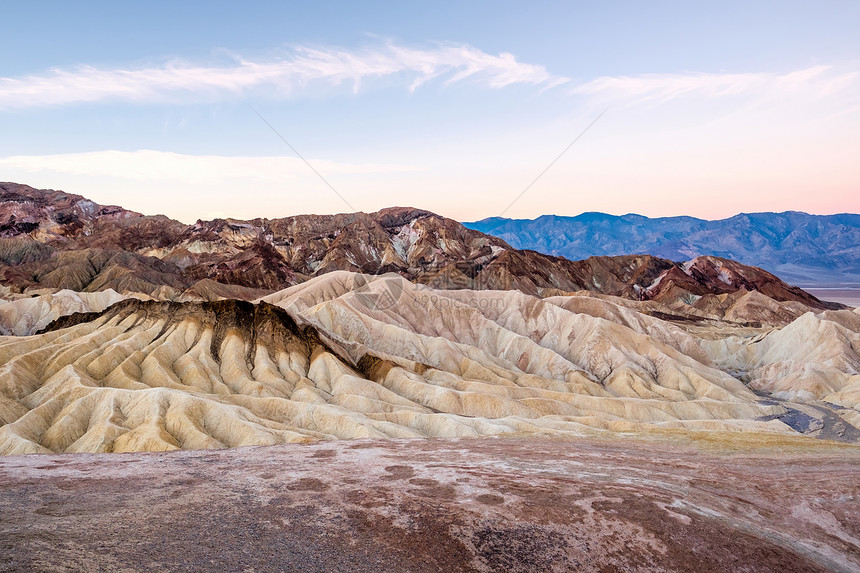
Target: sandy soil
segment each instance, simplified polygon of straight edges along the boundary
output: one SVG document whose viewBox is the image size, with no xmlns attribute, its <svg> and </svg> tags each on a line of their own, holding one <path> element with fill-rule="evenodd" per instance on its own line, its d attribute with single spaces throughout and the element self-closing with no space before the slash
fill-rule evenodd
<svg viewBox="0 0 860 573">
<path fill-rule="evenodd" d="M 860 570 L 860 449 L 811 440 L 779 441 L 734 453 L 660 441 L 520 438 L 355 441 L 168 453 L 11 456 L 0 459 L 0 571 L 352 571 L 356 572 L 409 571 L 855 571 Z"/>
</svg>

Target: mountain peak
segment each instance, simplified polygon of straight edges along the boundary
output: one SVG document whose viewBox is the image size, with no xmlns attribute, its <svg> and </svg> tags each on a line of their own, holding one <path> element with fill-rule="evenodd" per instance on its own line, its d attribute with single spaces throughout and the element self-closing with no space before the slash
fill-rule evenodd
<svg viewBox="0 0 860 573">
<path fill-rule="evenodd" d="M 92 234 L 96 221 L 134 217 L 143 217 L 140 213 L 133 212 L 114 205 L 103 206 L 81 196 L 54 190 L 42 190 L 21 184 L 5 182 L 0 184 L 0 237 L 9 237 L 26 234 L 39 238 L 46 242 L 53 240 L 64 240 L 82 235 Z"/>
<path fill-rule="evenodd" d="M 388 207 L 371 214 L 372 217 L 383 227 L 387 228 L 396 227 L 400 227 L 416 219 L 431 216 L 436 216 L 433 212 L 411 207 Z"/>
</svg>

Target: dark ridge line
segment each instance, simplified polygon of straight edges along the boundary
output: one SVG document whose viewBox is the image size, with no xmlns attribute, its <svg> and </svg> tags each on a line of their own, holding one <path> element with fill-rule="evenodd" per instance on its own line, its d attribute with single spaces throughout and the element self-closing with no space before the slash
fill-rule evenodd
<svg viewBox="0 0 860 573">
<path fill-rule="evenodd" d="M 210 347 L 213 358 L 220 363 L 221 346 L 230 331 L 238 331 L 246 346 L 245 361 L 253 369 L 257 343 L 261 336 L 285 347 L 292 340 L 297 340 L 306 347 L 306 356 L 309 360 L 315 349 L 319 347 L 342 359 L 346 358 L 345 353 L 339 352 L 321 338 L 317 329 L 310 325 L 301 325 L 283 308 L 264 302 L 256 303 L 235 299 L 204 302 L 144 301 L 132 298 L 120 301 L 100 312 L 75 313 L 57 318 L 34 335 L 57 331 L 104 318 L 111 319 L 117 317 L 121 320 L 134 315 L 137 324 L 151 318 L 165 318 L 165 323 L 154 341 L 161 337 L 170 329 L 186 318 L 190 318 L 211 326 L 214 330 Z M 357 370 L 357 366 L 346 359 L 349 365 Z"/>
</svg>

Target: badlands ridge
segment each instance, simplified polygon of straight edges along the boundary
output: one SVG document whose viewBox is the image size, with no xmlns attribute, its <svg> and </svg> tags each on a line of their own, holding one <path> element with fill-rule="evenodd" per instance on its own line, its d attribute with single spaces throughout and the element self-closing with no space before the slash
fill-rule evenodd
<svg viewBox="0 0 860 573">
<path fill-rule="evenodd" d="M 438 290 L 415 284 L 394 273 L 376 277 L 338 270 L 251 302 L 228 300 L 176 302 L 105 291 L 91 294 L 61 292 L 0 304 L 7 325 L 35 329 L 57 316 L 44 333 L 0 338 L 0 453 L 121 452 L 215 448 L 354 438 L 454 437 L 511 434 L 577 436 L 611 433 L 744 432 L 790 438 L 802 434 L 850 442 L 860 439 L 860 314 L 854 311 L 813 309 L 798 303 L 779 303 L 755 291 L 734 293 L 706 310 L 679 302 L 671 306 L 587 292 L 542 298 L 515 291 Z"/>
<path fill-rule="evenodd" d="M 860 314 L 840 304 L 824 302 L 760 269 L 710 255 L 680 263 L 641 254 L 574 261 L 510 247 L 506 242 L 418 208 L 391 208 L 377 212 L 271 219 L 198 221 L 192 225 L 95 203 L 80 196 L 0 182 L 0 453 L 123 452 L 234 447 L 332 439 L 487 436 L 504 434 L 564 436 L 709 432 L 719 435 L 809 436 L 852 443 L 860 441 Z"/>
</svg>

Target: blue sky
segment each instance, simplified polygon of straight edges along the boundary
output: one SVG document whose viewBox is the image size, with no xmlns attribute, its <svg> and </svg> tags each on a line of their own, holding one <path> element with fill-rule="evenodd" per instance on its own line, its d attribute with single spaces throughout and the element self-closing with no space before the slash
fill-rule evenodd
<svg viewBox="0 0 860 573">
<path fill-rule="evenodd" d="M 860 212 L 860 2 L 600 2 L 327 3 L 297 2 L 162 2 L 2 3 L 4 35 L 0 66 L 0 179 L 61 189 L 147 213 L 162 213 L 185 221 L 218 216 L 265 217 L 378 209 L 389 205 L 414 205 L 464 221 L 498 215 L 601 111 L 606 113 L 504 215 L 518 217 L 595 211 L 718 218 L 744 211 L 804 210 L 813 213 Z M 333 193 L 256 114 L 262 115 L 343 196 Z"/>
</svg>

